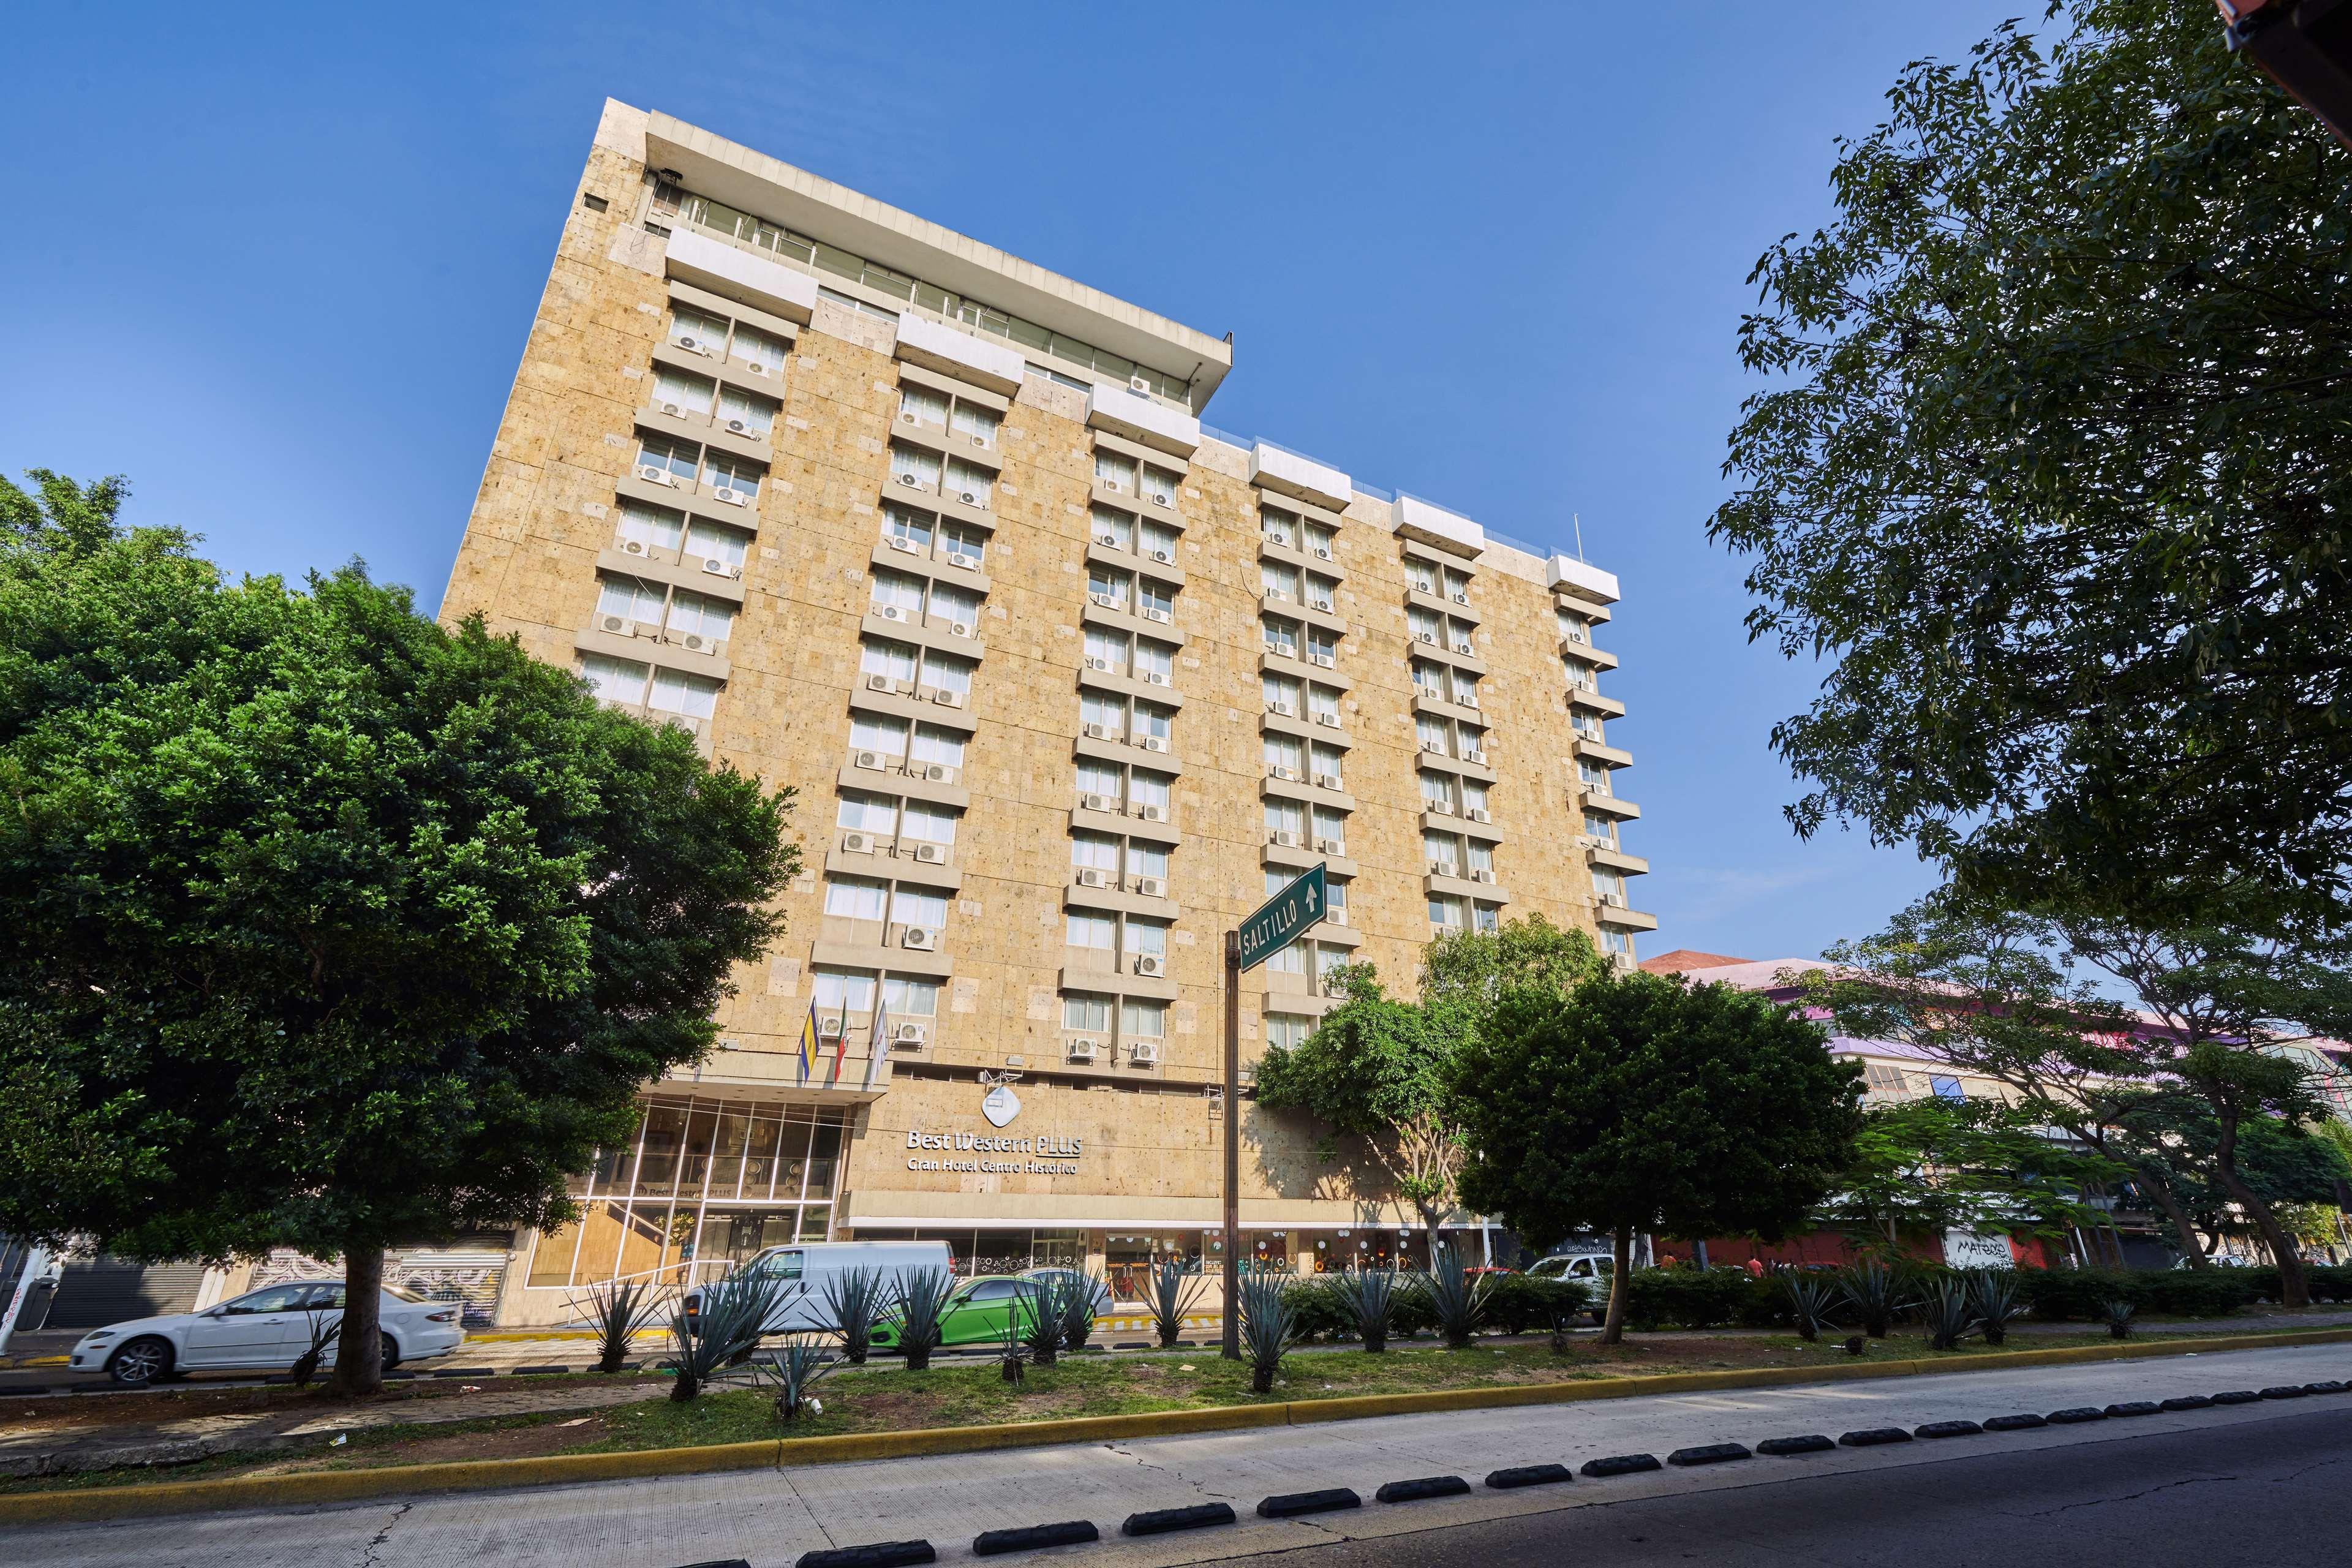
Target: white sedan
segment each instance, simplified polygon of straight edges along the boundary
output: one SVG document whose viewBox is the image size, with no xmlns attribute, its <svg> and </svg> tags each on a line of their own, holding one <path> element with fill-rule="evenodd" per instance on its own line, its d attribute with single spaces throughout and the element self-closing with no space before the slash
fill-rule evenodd
<svg viewBox="0 0 2352 1568">
<path fill-rule="evenodd" d="M 106 1372 L 119 1385 L 140 1386 L 185 1372 L 218 1369 L 284 1371 L 312 1346 L 314 1324 L 340 1321 L 346 1290 L 341 1282 L 304 1282 L 265 1287 L 199 1311 L 132 1320 L 90 1332 L 76 1344 L 68 1363 L 75 1372 Z M 383 1365 L 388 1370 L 401 1362 L 446 1356 L 465 1342 L 458 1303 L 431 1301 L 392 1289 L 382 1292 Z M 323 1361 L 331 1366 L 331 1347 Z"/>
</svg>

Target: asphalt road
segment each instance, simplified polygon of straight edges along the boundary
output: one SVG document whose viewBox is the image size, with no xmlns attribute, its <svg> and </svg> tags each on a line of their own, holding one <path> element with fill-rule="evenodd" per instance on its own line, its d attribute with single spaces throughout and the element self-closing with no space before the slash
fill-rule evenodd
<svg viewBox="0 0 2352 1568">
<path fill-rule="evenodd" d="M 1904 1470 L 1896 1486 L 1877 1471 L 1808 1476 L 1786 1472 L 1738 1488 L 1640 1499 L 1279 1552 L 1291 1568 L 1552 1568 L 1564 1563 L 1654 1568 L 1695 1563 L 1802 1564 L 1810 1568 L 2014 1568 L 2026 1563 L 2067 1563 L 2072 1568 L 2232 1568 L 2240 1563 L 2278 1568 L 2352 1562 L 2352 1411 L 2333 1407 L 2242 1426 L 2154 1433 L 2037 1451 L 1965 1455 Z"/>
</svg>

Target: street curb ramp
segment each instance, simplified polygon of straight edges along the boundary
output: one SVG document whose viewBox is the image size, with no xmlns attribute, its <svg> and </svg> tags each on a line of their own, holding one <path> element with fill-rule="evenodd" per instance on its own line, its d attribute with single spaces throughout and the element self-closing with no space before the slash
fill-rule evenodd
<svg viewBox="0 0 2352 1568">
<path fill-rule="evenodd" d="M 1849 1362 L 1811 1367 L 1732 1369 L 1499 1388 L 1461 1389 L 995 1425 L 777 1439 L 713 1446 L 302 1472 L 284 1475 L 0 1494 L 0 1527 L 337 1503 L 394 1496 L 496 1489 L 1134 1439 L 1452 1411 L 1511 1408 L 1742 1388 L 1773 1387 L 2352 1342 L 2352 1327 L 2276 1334 L 2225 1336 L 1984 1353 L 1953 1361 Z"/>
</svg>

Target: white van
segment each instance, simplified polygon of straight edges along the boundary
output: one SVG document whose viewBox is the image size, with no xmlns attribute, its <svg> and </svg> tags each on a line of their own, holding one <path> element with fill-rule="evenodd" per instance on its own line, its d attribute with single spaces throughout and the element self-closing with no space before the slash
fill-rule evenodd
<svg viewBox="0 0 2352 1568">
<path fill-rule="evenodd" d="M 765 1328 L 769 1333 L 837 1331 L 827 1305 L 828 1285 L 838 1276 L 853 1269 L 878 1269 L 884 1274 L 883 1293 L 886 1303 L 904 1276 L 931 1268 L 952 1273 L 951 1255 L 945 1240 L 808 1243 L 767 1248 L 744 1263 L 734 1273 L 754 1272 L 788 1282 Z M 682 1307 L 689 1328 L 698 1322 L 704 1287 L 698 1286 L 685 1295 Z"/>
</svg>

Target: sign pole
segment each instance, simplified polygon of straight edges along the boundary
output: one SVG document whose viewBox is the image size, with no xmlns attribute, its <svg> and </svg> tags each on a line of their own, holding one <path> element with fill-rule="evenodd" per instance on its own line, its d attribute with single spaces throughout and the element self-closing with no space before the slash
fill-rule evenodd
<svg viewBox="0 0 2352 1568">
<path fill-rule="evenodd" d="M 1238 1195 L 1239 1155 L 1239 1040 L 1241 953 L 1240 931 L 1229 931 L 1225 939 L 1224 965 L 1223 1155 L 1223 1353 L 1226 1360 L 1240 1360 L 1239 1318 L 1240 1239 Z"/>
</svg>

